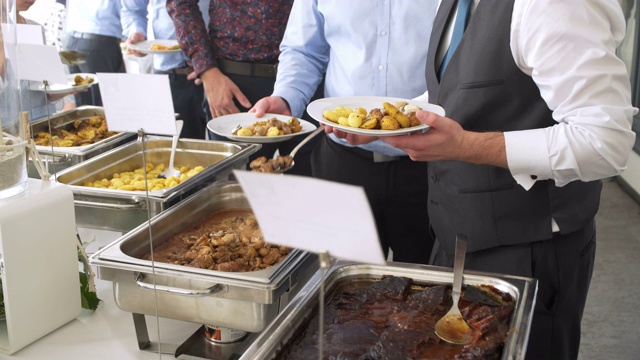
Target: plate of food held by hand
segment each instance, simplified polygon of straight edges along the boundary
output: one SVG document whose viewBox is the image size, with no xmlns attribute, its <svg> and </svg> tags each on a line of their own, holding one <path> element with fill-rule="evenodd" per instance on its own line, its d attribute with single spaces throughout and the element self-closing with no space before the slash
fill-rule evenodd
<svg viewBox="0 0 640 360">
<path fill-rule="evenodd" d="M 165 40 L 158 39 L 154 40 L 149 40 L 143 41 L 133 44 L 129 44 L 128 47 L 131 50 L 137 51 L 144 54 L 172 54 L 180 52 L 181 50 L 177 40 Z"/>
<path fill-rule="evenodd" d="M 64 94 L 85 89 L 98 83 L 98 79 L 95 74 L 83 73 L 76 73 L 67 75 L 67 84 L 50 84 L 46 90 L 50 94 Z M 45 91 L 45 87 L 43 83 L 36 82 L 32 82 L 30 86 L 30 90 L 37 91 Z"/>
<path fill-rule="evenodd" d="M 367 96 L 355 96 L 353 97 L 334 97 L 319 99 L 314 101 L 308 105 L 307 112 L 319 122 L 346 132 L 360 135 L 375 136 L 393 136 L 425 132 L 430 128 L 418 120 L 415 114 L 418 110 L 426 110 L 445 117 L 445 112 L 442 107 L 423 101 L 416 101 L 399 98 Z"/>
<path fill-rule="evenodd" d="M 251 143 L 274 143 L 288 140 L 296 136 L 306 134 L 316 129 L 316 126 L 310 122 L 290 116 L 274 114 L 266 114 L 260 118 L 256 118 L 255 113 L 239 113 L 221 116 L 208 121 L 207 128 L 214 133 L 235 141 Z"/>
</svg>

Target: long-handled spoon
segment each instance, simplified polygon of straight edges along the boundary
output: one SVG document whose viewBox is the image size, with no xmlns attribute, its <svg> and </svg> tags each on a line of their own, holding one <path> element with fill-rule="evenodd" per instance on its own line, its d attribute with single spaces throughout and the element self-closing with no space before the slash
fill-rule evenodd
<svg viewBox="0 0 640 360">
<path fill-rule="evenodd" d="M 311 133 L 297 145 L 294 148 L 288 156 L 284 156 L 290 159 L 290 165 L 275 172 L 277 173 L 283 173 L 291 169 L 295 164 L 294 158 L 298 151 L 307 143 L 317 135 L 323 131 L 325 126 L 322 123 L 318 128 Z"/>
<path fill-rule="evenodd" d="M 470 327 L 463 318 L 460 312 L 458 304 L 461 293 L 462 280 L 466 248 L 466 236 L 457 233 L 456 238 L 456 245 L 454 265 L 454 278 L 452 292 L 452 297 L 453 303 L 451 309 L 435 324 L 434 329 L 437 336 L 447 342 L 460 345 L 472 343 L 477 336 L 477 331 Z"/>
<path fill-rule="evenodd" d="M 181 175 L 180 171 L 174 168 L 174 162 L 177 145 L 181 132 L 183 125 L 183 120 L 176 120 L 176 133 L 173 137 L 172 141 L 172 145 L 169 164 L 169 167 L 164 170 L 163 172 L 158 175 L 158 177 L 168 178 L 172 176 L 177 177 Z"/>
</svg>

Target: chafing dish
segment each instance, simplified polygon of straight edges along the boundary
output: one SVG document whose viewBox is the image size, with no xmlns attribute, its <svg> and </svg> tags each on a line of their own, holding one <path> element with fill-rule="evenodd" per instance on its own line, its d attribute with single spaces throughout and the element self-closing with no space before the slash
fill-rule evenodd
<svg viewBox="0 0 640 360">
<path fill-rule="evenodd" d="M 183 229 L 198 223 L 209 214 L 226 209 L 251 208 L 239 185 L 231 181 L 217 181 L 186 200 L 151 219 L 149 224 L 143 224 L 89 257 L 91 264 L 96 266 L 98 278 L 113 281 L 115 301 L 119 309 L 137 314 L 157 315 L 162 317 L 250 332 L 260 332 L 287 305 L 289 301 L 318 268 L 317 256 L 295 249 L 280 263 L 266 269 L 252 272 L 236 273 L 202 269 L 141 259 L 143 255 L 152 251 L 150 246 L 158 246 Z M 148 241 L 151 232 L 153 241 Z"/>
<path fill-rule="evenodd" d="M 122 132 L 96 142 L 92 144 L 75 147 L 56 147 L 36 145 L 36 149 L 43 161 L 47 163 L 49 173 L 53 174 L 122 145 L 131 142 L 135 141 L 137 134 L 129 132 Z M 104 108 L 95 106 L 82 106 L 75 109 L 51 116 L 49 120 L 45 118 L 31 123 L 31 134 L 34 138 L 39 132 L 48 132 L 50 127 L 56 129 L 71 129 L 75 120 L 84 120 L 93 116 L 104 115 Z M 30 161 L 28 170 L 29 177 L 36 178 L 40 177 L 36 170 L 35 166 Z"/>
<path fill-rule="evenodd" d="M 151 139 L 129 143 L 64 170 L 58 174 L 56 181 L 70 186 L 74 194 L 76 213 L 76 220 L 79 227 L 125 232 L 130 230 L 215 181 L 229 178 L 233 169 L 245 169 L 248 157 L 259 149 L 260 145 L 189 139 L 179 139 L 175 158 L 175 165 L 188 167 L 203 166 L 205 170 L 173 187 L 157 191 L 150 191 L 148 198 L 145 191 L 131 191 L 84 187 L 82 183 L 110 177 L 114 174 L 143 167 L 143 153 L 145 162 L 168 164 L 171 150 L 171 137 L 161 137 L 156 139 Z"/>
<path fill-rule="evenodd" d="M 399 263 L 390 263 L 386 266 L 368 265 L 339 261 L 330 268 L 324 276 L 324 271 L 318 271 L 301 290 L 299 294 L 256 339 L 243 354 L 240 359 L 253 360 L 278 359 L 279 353 L 297 334 L 304 330 L 312 314 L 317 311 L 322 277 L 325 276 L 325 295 L 331 294 L 333 289 L 346 281 L 353 281 L 363 279 L 381 279 L 385 274 L 411 278 L 415 282 L 425 284 L 451 284 L 454 274 L 448 269 L 429 266 Z M 464 278 L 465 285 L 490 285 L 503 292 L 510 294 L 515 300 L 515 306 L 511 319 L 510 330 L 503 352 L 502 359 L 524 359 L 537 287 L 537 281 L 532 279 L 502 275 L 465 271 Z"/>
</svg>

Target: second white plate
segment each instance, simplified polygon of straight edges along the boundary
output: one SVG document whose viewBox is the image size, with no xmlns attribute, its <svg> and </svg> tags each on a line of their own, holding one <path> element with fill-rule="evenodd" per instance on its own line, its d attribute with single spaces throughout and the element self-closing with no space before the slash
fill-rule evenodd
<svg viewBox="0 0 640 360">
<path fill-rule="evenodd" d="M 181 50 L 179 47 L 175 48 L 179 43 L 175 40 L 163 40 L 158 39 L 154 40 L 148 40 L 128 45 L 129 49 L 137 51 L 144 54 L 172 54 L 180 52 Z M 172 49 L 162 50 L 152 50 L 151 48 L 153 44 L 156 44 L 168 47 Z"/>
<path fill-rule="evenodd" d="M 323 117 L 324 110 L 332 110 L 340 106 L 354 108 L 361 107 L 369 111 L 375 108 L 383 108 L 383 102 L 396 103 L 394 102 L 405 101 L 410 104 L 420 107 L 421 109 L 436 113 L 441 116 L 445 116 L 445 112 L 442 107 L 423 101 L 418 101 L 389 97 L 363 96 L 355 96 L 351 97 L 334 97 L 318 99 L 310 103 L 307 108 L 309 115 L 321 123 L 351 133 L 362 135 L 383 137 L 386 136 L 394 136 L 427 131 L 429 126 L 422 124 L 416 126 L 394 130 L 366 129 L 344 126 L 328 120 Z"/>
<path fill-rule="evenodd" d="M 207 128 L 214 133 L 232 140 L 249 143 L 274 143 L 288 140 L 296 136 L 305 134 L 311 132 L 316 129 L 315 125 L 302 119 L 298 119 L 302 127 L 302 131 L 295 133 L 286 135 L 274 136 L 242 136 L 232 135 L 232 133 L 237 126 L 247 127 L 259 121 L 264 121 L 274 117 L 283 122 L 288 122 L 293 117 L 284 115 L 272 114 L 266 114 L 260 118 L 256 118 L 254 113 L 238 113 L 218 117 L 211 120 L 207 123 Z"/>
<path fill-rule="evenodd" d="M 50 94 L 59 94 L 70 93 L 77 90 L 81 90 L 87 88 L 96 84 L 98 84 L 98 78 L 95 74 L 83 73 L 76 73 L 67 75 L 67 84 L 49 84 L 47 91 Z M 78 75 L 84 78 L 88 77 L 93 78 L 93 82 L 88 84 L 75 86 L 74 78 Z M 30 86 L 30 90 L 37 91 L 45 91 L 43 83 L 32 82 Z"/>
</svg>

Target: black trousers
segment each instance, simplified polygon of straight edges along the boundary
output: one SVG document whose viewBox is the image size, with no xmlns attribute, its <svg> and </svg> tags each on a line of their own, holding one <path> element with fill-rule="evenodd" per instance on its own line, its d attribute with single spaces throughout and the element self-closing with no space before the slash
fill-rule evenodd
<svg viewBox="0 0 640 360">
<path fill-rule="evenodd" d="M 196 86 L 193 80 L 188 80 L 186 74 L 175 74 L 169 73 L 168 75 L 174 110 L 184 122 L 181 137 L 196 139 L 204 139 L 206 132 L 206 123 L 205 114 L 202 109 L 202 105 L 204 98 L 202 85 Z M 166 74 L 166 72 L 154 71 L 157 74 Z"/>
<path fill-rule="evenodd" d="M 582 229 L 573 233 L 563 235 L 558 233 L 550 240 L 511 246 L 505 246 L 466 254 L 465 268 L 469 269 L 534 278 L 538 279 L 538 290 L 526 356 L 527 360 L 551 359 L 564 360 L 577 359 L 580 342 L 581 322 L 594 265 L 596 245 L 595 223 L 592 221 Z M 453 267 L 453 254 L 447 254 L 440 250 L 436 240 L 433 265 Z"/>
<path fill-rule="evenodd" d="M 249 76 L 225 73 L 240 89 L 253 105 L 259 100 L 272 94 L 275 82 L 275 78 Z M 311 153 L 314 147 L 325 135 L 322 134 L 317 136 L 297 152 L 295 159 L 295 165 L 287 174 L 307 176 L 311 176 L 311 166 L 310 161 Z M 303 135 L 278 143 L 272 143 L 262 144 L 261 149 L 249 157 L 249 162 L 261 156 L 272 158 L 277 149 L 280 155 L 288 155 L 298 143 L 304 139 Z M 321 82 L 312 100 L 322 97 L 323 84 Z M 231 141 L 227 138 L 219 136 L 209 131 L 209 138 L 218 140 Z M 203 106 L 207 115 L 207 121 L 212 118 L 207 102 L 205 97 Z M 318 122 L 314 120 L 305 112 L 302 119 L 312 122 L 317 126 Z M 245 112 L 250 109 L 245 108 L 235 101 L 236 105 L 241 112 Z"/>
<path fill-rule="evenodd" d="M 385 255 L 392 249 L 393 261 L 428 264 L 433 243 L 429 230 L 429 219 L 427 211 L 428 178 L 427 171 L 427 163 L 410 161 L 409 157 L 403 157 L 399 160 L 375 163 L 370 152 L 355 149 L 338 144 L 326 136 L 312 152 L 311 162 L 314 177 L 349 184 L 363 186 L 375 218 L 379 239 Z M 339 206 L 341 199 L 336 199 L 336 206 Z"/>
<path fill-rule="evenodd" d="M 83 52 L 86 56 L 86 62 L 82 64 L 73 66 L 69 66 L 70 73 L 95 73 L 99 72 L 114 73 L 124 73 L 126 71 L 118 38 L 102 39 L 85 39 L 68 36 L 65 41 L 65 49 Z M 102 106 L 102 101 L 99 86 L 91 86 L 87 92 L 81 92 L 75 96 L 77 106 L 84 105 L 89 105 Z"/>
</svg>

